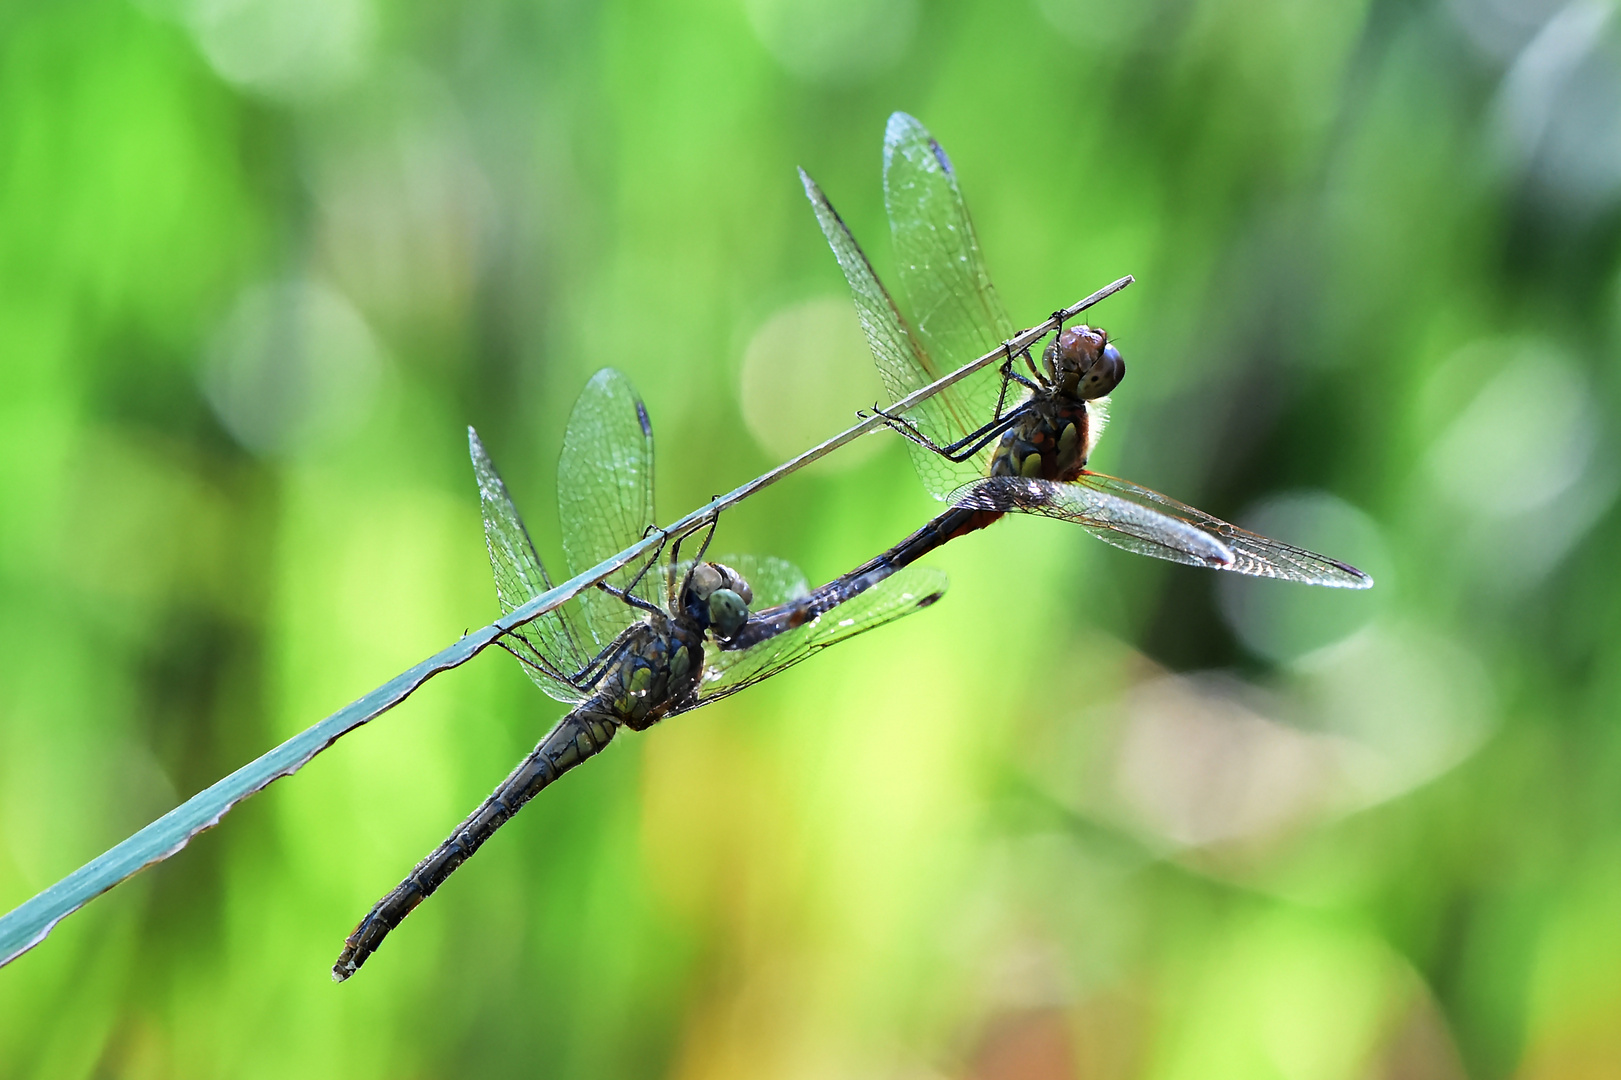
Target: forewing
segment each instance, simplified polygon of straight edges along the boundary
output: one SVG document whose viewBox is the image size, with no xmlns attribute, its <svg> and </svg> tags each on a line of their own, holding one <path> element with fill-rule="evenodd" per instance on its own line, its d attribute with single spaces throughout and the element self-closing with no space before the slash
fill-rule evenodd
<svg viewBox="0 0 1621 1080">
<path fill-rule="evenodd" d="M 819 223 L 850 286 L 860 322 L 891 403 L 897 401 L 951 370 L 937 368 L 910 329 L 851 233 L 816 183 L 801 169 L 800 176 Z M 954 398 L 955 386 L 940 392 L 905 414 L 923 435 L 938 445 L 951 444 L 991 419 L 995 398 L 979 420 Z M 939 499 L 985 470 L 977 459 L 960 466 L 920 445 L 909 443 L 915 468 L 927 489 Z"/>
<path fill-rule="evenodd" d="M 901 290 L 910 306 L 915 331 L 935 369 L 935 377 L 960 367 L 1014 336 L 1015 328 L 989 277 L 965 203 L 947 155 L 918 120 L 899 111 L 890 117 L 886 131 L 884 158 L 885 194 Z M 941 397 L 940 411 L 958 437 L 992 420 L 1003 382 L 995 367 L 988 367 L 956 384 Z M 961 483 L 985 474 L 990 448 L 961 466 Z"/>
<path fill-rule="evenodd" d="M 568 423 L 558 469 L 558 495 L 564 548 L 571 575 L 578 575 L 641 540 L 653 520 L 653 435 L 646 409 L 627 377 L 613 368 L 604 368 L 591 379 L 578 399 Z M 585 619 L 597 649 L 605 647 L 637 614 L 628 604 L 596 588 L 580 594 Z M 655 605 L 664 606 L 659 573 L 646 573 L 634 592 Z M 607 577 L 607 584 L 625 589 L 639 568 L 631 565 Z"/>
<path fill-rule="evenodd" d="M 803 660 L 819 650 L 928 607 L 943 596 L 948 584 L 944 573 L 929 567 L 912 566 L 899 572 L 847 602 L 821 615 L 818 619 L 738 652 L 726 652 L 712 645 L 706 647 L 706 671 L 696 704 L 706 704 L 763 680 Z"/>
<path fill-rule="evenodd" d="M 552 586 L 513 501 L 474 429 L 468 428 L 470 454 L 480 494 L 484 530 L 501 609 L 504 615 Z M 586 658 L 579 644 L 579 634 L 562 608 L 553 609 L 517 629 L 502 643 L 519 656 L 527 673 L 545 693 L 561 701 L 578 704 L 585 696 L 563 676 L 579 670 Z"/>
<path fill-rule="evenodd" d="M 723 555 L 717 560 L 737 570 L 749 583 L 755 595 L 750 608 L 761 609 L 791 601 L 805 595 L 809 590 L 805 577 L 798 567 L 791 563 L 775 557 L 745 554 Z"/>
<path fill-rule="evenodd" d="M 1072 484 L 1004 477 L 982 481 L 966 489 L 959 505 L 1041 514 L 1077 522 L 1103 540 L 1138 553 L 1250 575 L 1341 588 L 1368 588 L 1373 579 L 1346 563 L 1248 531 L 1150 489 L 1107 474 L 1087 472 Z M 1212 558 L 1210 548 L 1198 548 L 1199 537 L 1224 549 L 1226 558 Z"/>
</svg>

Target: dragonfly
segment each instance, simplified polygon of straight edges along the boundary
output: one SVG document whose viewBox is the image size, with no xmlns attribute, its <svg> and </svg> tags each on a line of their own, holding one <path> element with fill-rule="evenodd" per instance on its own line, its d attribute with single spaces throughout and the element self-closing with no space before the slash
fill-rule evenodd
<svg viewBox="0 0 1621 1080">
<path fill-rule="evenodd" d="M 397 925 L 541 790 L 606 747 L 621 727 L 637 731 L 733 694 L 808 658 L 814 652 L 932 605 L 947 588 L 944 574 L 924 566 L 857 588 L 835 582 L 811 594 L 798 570 L 780 559 L 740 556 L 704 559 L 717 521 L 712 517 L 696 557 L 680 560 L 682 536 L 638 565 L 623 568 L 579 598 L 579 609 L 557 608 L 513 630 L 501 643 L 542 691 L 572 708 L 487 798 L 363 918 L 347 939 L 332 972 L 335 982 L 351 977 Z M 610 367 L 594 375 L 568 419 L 559 467 L 559 505 L 566 561 L 576 574 L 653 533 L 653 430 L 645 407 L 627 377 Z M 504 613 L 553 588 L 509 492 L 475 431 L 469 428 L 469 443 L 497 596 Z"/>
<path fill-rule="evenodd" d="M 986 526 L 1012 511 L 1076 522 L 1097 538 L 1135 553 L 1197 566 L 1329 587 L 1370 588 L 1373 579 L 1349 564 L 1247 531 L 1149 488 L 1084 467 L 1106 424 L 1109 395 L 1125 376 L 1125 361 L 1104 330 L 1085 325 L 1060 327 L 1036 366 L 1028 349 L 949 387 L 903 416 L 884 414 L 887 423 L 910 440 L 915 469 L 931 493 L 952 507 L 888 551 L 846 576 L 874 583 L 944 543 Z M 991 282 L 948 155 L 918 120 L 898 111 L 887 123 L 884 152 L 884 187 L 899 278 L 916 320 L 909 324 L 824 192 L 802 169 L 801 182 L 854 296 L 857 313 L 886 388 L 895 400 L 1013 336 L 1014 326 Z M 1007 407 L 1012 386 L 1027 392 L 1022 402 Z"/>
</svg>

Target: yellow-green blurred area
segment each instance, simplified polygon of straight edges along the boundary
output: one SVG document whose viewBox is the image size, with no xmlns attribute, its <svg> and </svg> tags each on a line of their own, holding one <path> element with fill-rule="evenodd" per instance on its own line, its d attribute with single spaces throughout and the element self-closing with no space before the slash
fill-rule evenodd
<svg viewBox="0 0 1621 1080">
<path fill-rule="evenodd" d="M 561 713 L 499 652 L 452 673 L 238 809 L 176 857 L 95 901 L 0 975 L 0 1076 L 21 1077 L 1280 1078 L 1594 1078 L 1621 1075 L 1621 545 L 1617 353 L 1621 328 L 1621 14 L 1609 0 L 820 2 L 77 0 L 0 10 L 0 911 L 11 908 L 185 798 L 496 614 L 464 428 L 477 426 L 554 570 L 561 569 L 554 470 L 568 408 L 595 368 L 620 366 L 643 392 L 659 441 L 659 517 L 666 522 L 841 428 L 880 393 L 842 282 L 792 170 L 806 167 L 890 277 L 879 146 L 891 110 L 917 114 L 951 152 L 992 273 L 1019 326 L 1130 272 L 1138 283 L 1094 312 L 1130 364 L 1094 465 L 1372 572 L 1371 593 L 1319 591 L 1150 562 L 1049 520 L 1004 521 L 933 556 L 954 582 L 944 601 L 733 698 L 616 744 L 534 802 L 408 920 L 349 984 L 326 974 L 354 922 L 488 793 Z M 880 433 L 725 514 L 715 548 L 784 556 L 825 581 L 935 514 L 897 437 Z"/>
</svg>

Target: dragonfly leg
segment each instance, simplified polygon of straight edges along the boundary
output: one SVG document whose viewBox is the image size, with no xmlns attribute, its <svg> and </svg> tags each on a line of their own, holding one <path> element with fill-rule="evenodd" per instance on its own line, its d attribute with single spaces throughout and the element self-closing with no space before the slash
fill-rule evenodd
<svg viewBox="0 0 1621 1080">
<path fill-rule="evenodd" d="M 1026 353 L 1023 357 L 1036 375 L 1035 379 L 1030 378 L 1015 370 L 1009 370 L 1007 374 L 1011 381 L 1016 382 L 1035 393 L 1043 393 L 1047 388 L 1043 385 L 1044 379 Z"/>
<path fill-rule="evenodd" d="M 718 526 L 718 513 L 710 518 L 709 527 L 695 560 L 703 561 Z M 722 496 L 717 493 L 712 495 L 711 501 L 716 503 Z"/>
<path fill-rule="evenodd" d="M 642 531 L 644 540 L 655 533 L 659 536 L 659 543 L 631 580 L 625 586 L 622 593 L 605 586 L 603 587 L 612 594 L 621 596 L 634 590 L 652 567 L 659 563 L 663 550 L 669 540 L 669 532 L 656 525 L 650 525 Z"/>
<path fill-rule="evenodd" d="M 496 637 L 495 644 L 527 666 L 535 669 L 563 684 L 570 685 L 583 692 L 591 692 L 600 681 L 608 667 L 608 662 L 619 654 L 630 637 L 645 628 L 646 622 L 637 621 L 624 630 L 580 669 L 569 674 L 512 631 L 504 631 Z M 507 637 L 513 637 L 523 644 L 522 648 L 507 642 Z"/>
<path fill-rule="evenodd" d="M 1013 375 L 1013 355 L 1009 353 L 1008 358 L 999 368 L 1001 377 L 997 404 L 993 419 L 1000 418 L 1006 405 L 1007 391 Z"/>
<path fill-rule="evenodd" d="M 992 421 L 1002 419 L 1009 383 L 1016 382 L 1033 392 L 1041 392 L 1044 388 L 1037 381 L 1033 381 L 1017 371 L 1014 366 L 1015 359 L 1023 359 L 1033 376 L 1040 380 L 1040 374 L 1031 357 L 1028 345 L 1017 354 L 1009 352 L 1007 358 L 999 369 L 1001 377 L 998 402 Z M 1004 342 L 1004 348 L 1011 349 L 1011 342 Z"/>
<path fill-rule="evenodd" d="M 609 662 L 622 653 L 626 645 L 633 636 L 643 631 L 647 624 L 642 622 L 636 622 L 622 631 L 587 664 L 568 678 L 571 683 L 586 691 L 593 690 L 608 670 Z"/>
<path fill-rule="evenodd" d="M 573 711 L 555 727 L 480 806 L 397 886 L 373 907 L 347 939 L 332 972 L 334 981 L 342 982 L 354 974 L 393 929 L 535 795 L 568 770 L 601 750 L 614 735 L 618 723 L 604 702 L 596 701 Z"/>
<path fill-rule="evenodd" d="M 502 630 L 497 635 L 494 643 L 524 664 L 533 667 L 545 675 L 565 683 L 575 683 L 574 678 L 566 674 L 549 659 L 532 646 L 513 630 Z M 523 644 L 521 648 L 508 642 L 510 636 Z"/>
<path fill-rule="evenodd" d="M 635 608 L 652 613 L 662 613 L 662 609 L 648 601 L 626 590 L 615 587 L 603 582 L 597 582 L 596 587 L 602 591 L 618 599 Z"/>
<path fill-rule="evenodd" d="M 705 530 L 705 536 L 694 562 L 701 561 L 706 553 L 718 525 L 718 514 L 710 517 Z M 676 539 L 671 561 L 672 567 L 679 562 L 679 552 L 681 543 L 692 533 L 688 533 Z"/>
<path fill-rule="evenodd" d="M 908 439 L 954 462 L 960 462 L 968 460 L 1018 422 L 1027 411 L 1027 403 L 1021 405 L 999 418 L 956 441 L 945 445 L 938 444 L 924 435 L 907 417 L 887 413 L 875 406 L 873 414 L 883 417 L 889 426 Z"/>
</svg>

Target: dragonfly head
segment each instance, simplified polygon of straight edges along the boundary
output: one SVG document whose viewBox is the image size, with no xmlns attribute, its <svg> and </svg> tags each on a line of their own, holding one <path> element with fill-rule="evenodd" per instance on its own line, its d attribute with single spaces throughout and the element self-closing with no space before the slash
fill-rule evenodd
<svg viewBox="0 0 1621 1080">
<path fill-rule="evenodd" d="M 1043 363 L 1049 378 L 1062 393 L 1085 400 L 1090 400 L 1106 396 L 1124 379 L 1125 362 L 1103 330 L 1079 324 L 1065 330 L 1043 352 Z"/>
<path fill-rule="evenodd" d="M 740 630 L 748 617 L 748 606 L 753 600 L 752 588 L 738 571 L 719 563 L 706 562 L 695 565 L 689 573 L 683 590 L 682 607 L 687 614 L 722 638 L 730 638 Z"/>
</svg>

